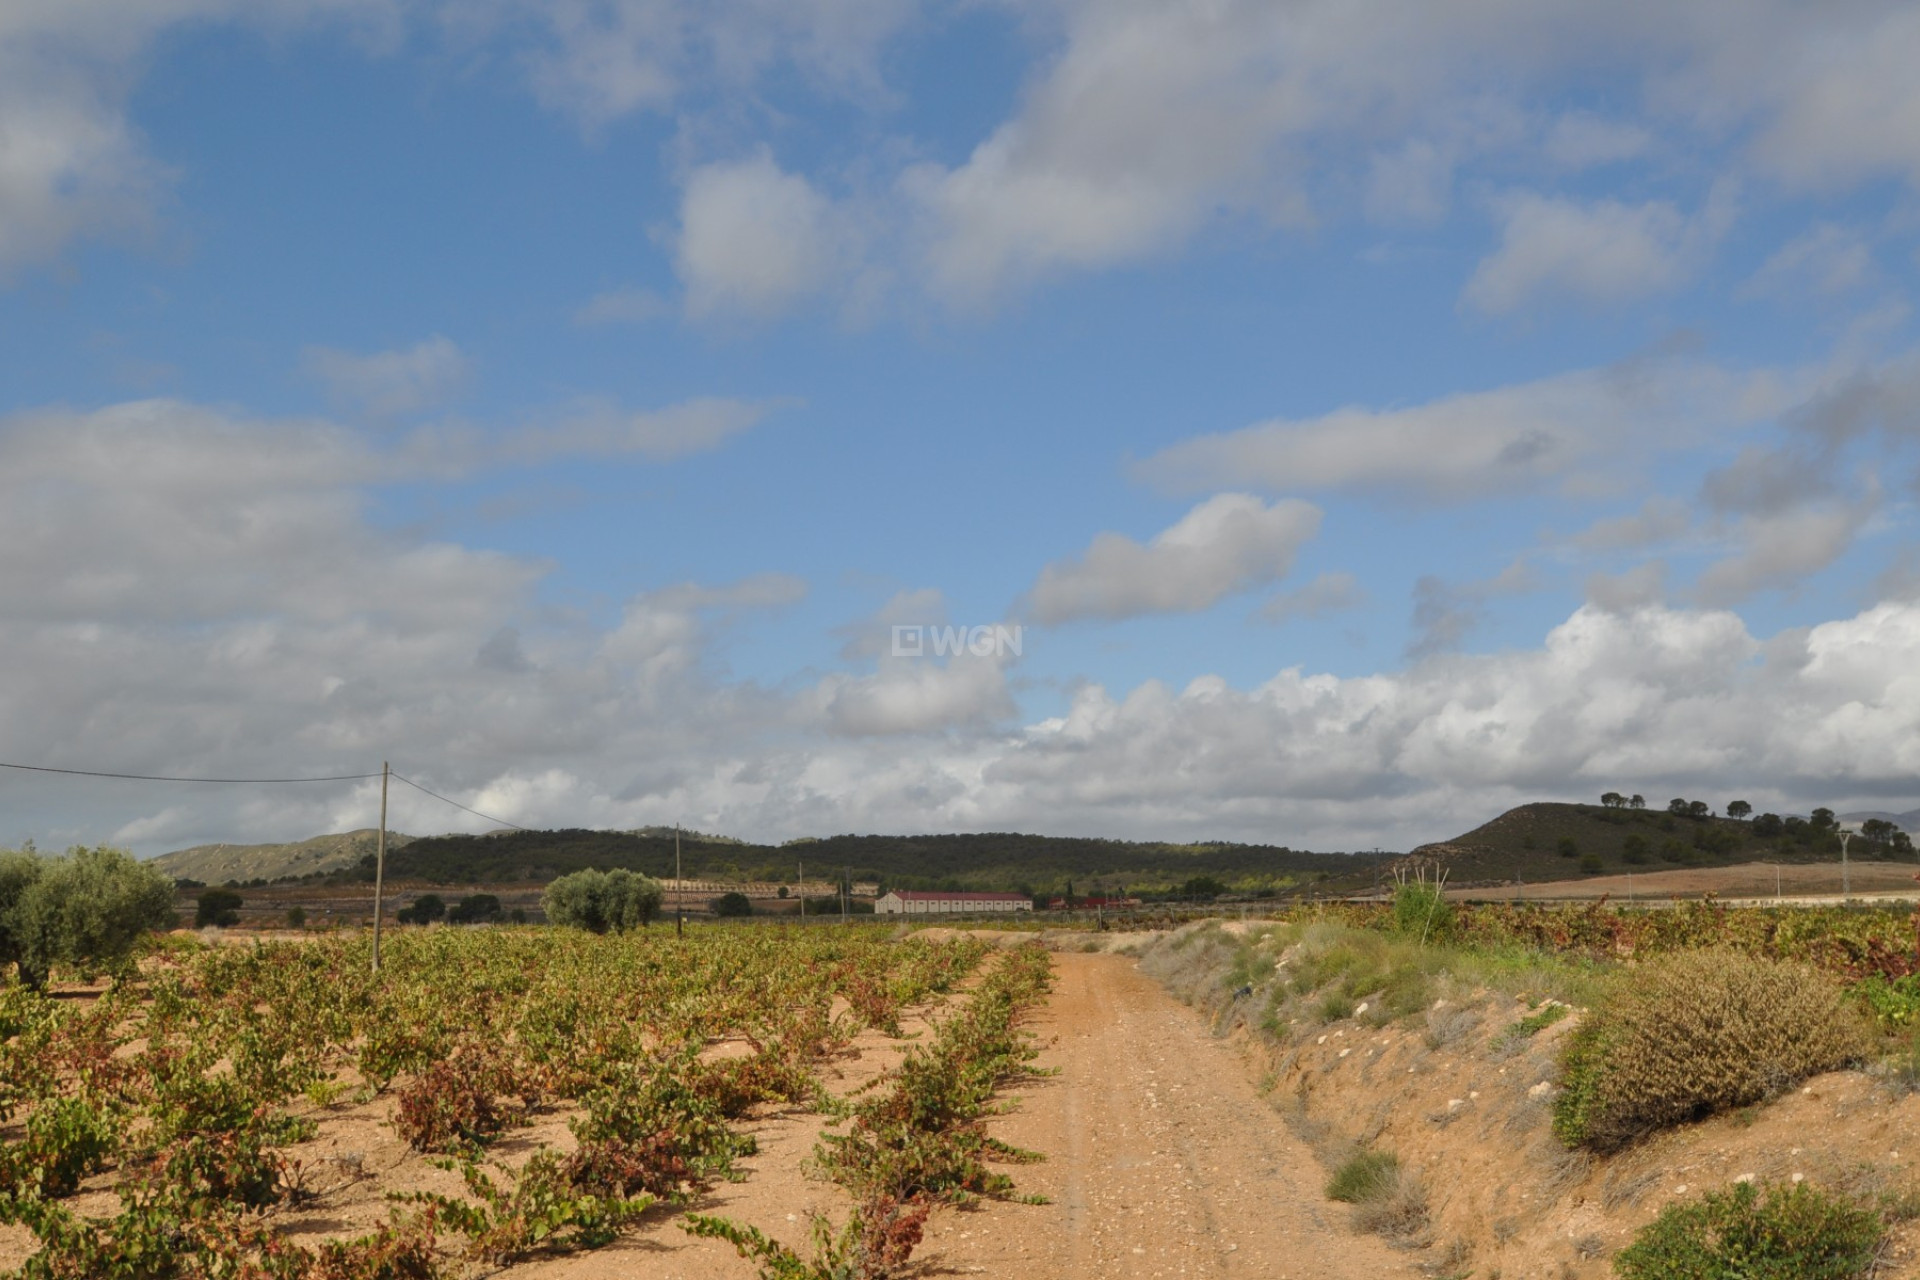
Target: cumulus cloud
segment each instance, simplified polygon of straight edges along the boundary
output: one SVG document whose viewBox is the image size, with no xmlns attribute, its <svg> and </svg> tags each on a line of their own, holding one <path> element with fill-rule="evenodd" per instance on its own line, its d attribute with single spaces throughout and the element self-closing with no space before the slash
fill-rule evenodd
<svg viewBox="0 0 1920 1280">
<path fill-rule="evenodd" d="M 1523 192 L 1502 204 L 1502 245 L 1477 266 L 1463 293 L 1463 301 L 1481 311 L 1497 314 L 1519 310 L 1541 296 L 1561 295 L 1599 303 L 1625 302 L 1672 288 L 1692 270 L 1698 257 L 1714 236 L 1716 215 L 1690 220 L 1668 201 L 1651 201 L 1633 206 L 1609 199 L 1585 203 Z"/>
<path fill-rule="evenodd" d="M 1271 227 L 1313 226 L 1360 204 L 1373 216 L 1429 218 L 1445 207 L 1459 169 L 1541 158 L 1566 171 L 1718 148 L 1727 167 L 1823 192 L 1884 177 L 1920 182 L 1920 93 L 1910 76 L 1920 19 L 1896 0 L 1814 8 L 1784 0 L 1759 0 L 1730 22 L 1720 0 L 1653 6 L 1591 6 L 1449 0 L 1386 15 L 1344 3 L 1114 1 L 1036 6 L 1022 14 L 1039 50 L 1017 107 L 956 163 L 923 162 L 899 170 L 895 219 L 903 251 L 944 298 L 976 303 L 1054 270 L 1096 269 L 1166 254 L 1221 220 Z M 447 0 L 96 1 L 9 6 L 0 25 L 0 265 L 42 260 L 75 238 L 141 221 L 167 176 L 126 120 L 126 103 L 155 44 L 168 30 L 194 22 L 353 29 L 372 50 L 423 49 L 502 69 L 591 130 L 636 113 L 673 114 L 694 127 L 690 137 L 736 137 L 776 89 L 880 116 L 898 104 L 881 71 L 896 40 L 915 25 L 915 8 L 895 0 L 499 0 L 457 4 Z M 1476 284 L 1476 305 L 1515 306 L 1537 280 L 1604 297 L 1643 293 L 1688 268 L 1672 206 L 1651 199 L 1637 205 L 1529 206 L 1512 216 L 1514 240 Z M 1599 75 L 1621 86 L 1611 115 L 1559 111 L 1565 85 Z M 1619 277 L 1589 271 L 1551 247 L 1572 238 L 1604 248 Z M 1433 120 L 1474 120 L 1471 130 L 1436 137 Z"/>
<path fill-rule="evenodd" d="M 735 315 L 760 319 L 777 314 L 821 289 L 831 277 L 841 249 L 832 206 L 805 178 L 782 171 L 764 152 L 743 162 L 703 166 L 688 176 L 683 196 L 674 265 L 685 287 L 687 313 L 696 320 Z"/>
<path fill-rule="evenodd" d="M 820 692 L 832 731 L 855 736 L 915 734 L 1003 721 L 1014 712 L 1002 656 L 963 653 L 942 662 L 919 659 L 886 660 L 875 675 L 829 679 Z"/>
<path fill-rule="evenodd" d="M 453 400 L 467 384 L 472 372 L 472 361 L 450 340 L 438 334 L 409 348 L 359 354 L 322 346 L 309 346 L 302 354 L 302 365 L 307 373 L 324 383 L 335 402 L 377 417 L 399 416 L 439 407 Z"/>
<path fill-rule="evenodd" d="M 1371 489 L 1455 501 L 1540 487 L 1553 482 L 1587 484 L 1606 469 L 1643 460 L 1640 449 L 1671 448 L 1779 411 L 1780 394 L 1765 377 L 1741 375 L 1689 360 L 1656 359 L 1564 374 L 1492 390 L 1461 393 L 1402 409 L 1348 407 L 1314 418 L 1277 420 L 1179 443 L 1135 466 L 1139 477 L 1174 493 L 1248 483 L 1272 490 Z"/>
<path fill-rule="evenodd" d="M 1033 830 L 1162 838 L 1231 837 L 1327 848 L 1393 847 L 1451 834 L 1518 800 L 1620 789 L 1691 794 L 1724 787 L 1776 808 L 1910 795 L 1920 751 L 1920 604 L 1890 601 L 1849 617 L 1761 640 L 1733 613 L 1614 602 L 1581 608 L 1537 644 L 1483 655 L 1434 654 L 1402 669 L 1344 678 L 1289 669 L 1248 688 L 1209 675 L 1180 688 L 1079 686 L 1060 716 L 1022 728 L 1012 722 L 1004 657 L 896 664 L 773 686 L 727 674 L 723 637 L 793 605 L 806 585 L 778 574 L 641 591 L 605 624 L 536 607 L 545 564 L 383 527 L 368 519 L 359 496 L 387 465 L 356 436 L 322 424 L 240 420 L 180 405 L 142 404 L 89 414 L 19 415 L 0 421 L 0 634 L 14 678 L 0 682 L 0 758 L 158 773 L 355 772 L 386 759 L 427 786 L 514 822 L 622 827 L 676 820 L 762 839 L 844 830 Z M 366 825 L 378 808 L 377 784 L 219 793 L 33 777 L 7 780 L 8 840 L 128 840 L 148 852 L 208 840 L 287 838 Z M 480 829 L 484 823 L 400 787 L 392 819 L 400 830 Z M 882 606 L 885 617 L 932 617 L 942 602 L 910 591 Z"/>
<path fill-rule="evenodd" d="M 1031 812 L 1094 813 L 1110 807 L 1185 819 L 1199 793 L 1221 827 L 1239 823 L 1270 831 L 1320 829 L 1348 849 L 1463 829 L 1506 802 L 1552 794 L 1577 799 L 1605 788 L 1688 791 L 1721 786 L 1806 804 L 1809 798 L 1873 792 L 1909 796 L 1920 753 L 1913 730 L 1920 725 L 1920 609 L 1890 604 L 1761 645 L 1734 614 L 1645 608 L 1621 614 L 1583 607 L 1535 649 L 1474 657 L 1438 656 L 1399 673 L 1344 679 L 1288 671 L 1244 692 L 1208 677 L 1177 692 L 1151 682 L 1120 696 L 1089 686 L 1066 716 L 1039 726 L 984 771 L 988 784 L 1018 795 Z"/>
<path fill-rule="evenodd" d="M 1212 606 L 1227 595 L 1282 578 L 1290 571 L 1296 552 L 1319 531 L 1320 509 L 1293 499 L 1268 504 L 1252 495 L 1229 493 L 1207 499 L 1145 545 L 1117 533 L 1100 533 L 1082 556 L 1046 565 L 1024 600 L 1025 610 L 1038 622 L 1050 624 L 1091 618 L 1118 619 L 1154 613 L 1196 612 Z"/>
</svg>

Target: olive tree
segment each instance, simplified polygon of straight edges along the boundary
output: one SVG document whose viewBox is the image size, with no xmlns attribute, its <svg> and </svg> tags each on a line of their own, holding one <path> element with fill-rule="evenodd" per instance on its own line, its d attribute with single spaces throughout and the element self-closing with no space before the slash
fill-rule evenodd
<svg viewBox="0 0 1920 1280">
<path fill-rule="evenodd" d="M 655 879 L 623 869 L 604 871 L 589 869 L 560 877 L 549 884 L 542 896 L 542 908 L 551 923 L 586 929 L 595 933 L 620 932 L 647 924 L 658 912 L 664 900 L 664 887 Z"/>
<path fill-rule="evenodd" d="M 13 961 L 27 986 L 43 987 L 55 963 L 121 969 L 144 933 L 174 926 L 174 883 L 167 875 L 115 849 L 75 847 L 62 857 L 44 858 L 29 854 L 0 854 L 0 962 Z"/>
</svg>

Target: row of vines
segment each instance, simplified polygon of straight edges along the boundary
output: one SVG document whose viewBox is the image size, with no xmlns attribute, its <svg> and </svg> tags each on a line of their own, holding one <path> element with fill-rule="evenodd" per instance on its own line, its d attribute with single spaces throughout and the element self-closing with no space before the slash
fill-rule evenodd
<svg viewBox="0 0 1920 1280">
<path fill-rule="evenodd" d="M 986 949 L 974 941 L 891 941 L 875 930 L 713 930 L 680 940 L 660 932 L 603 937 L 554 930 L 426 931 L 393 939 L 375 976 L 364 943 L 342 938 L 224 948 L 172 941 L 95 999 L 57 999 L 16 986 L 0 987 L 0 1223 L 29 1230 L 36 1249 L 10 1276 L 25 1280 L 227 1280 L 428 1280 L 463 1268 L 603 1245 L 650 1207 L 683 1205 L 754 1149 L 737 1120 L 756 1103 L 788 1103 L 830 1112 L 847 1107 L 822 1088 L 817 1067 L 868 1027 L 897 1033 L 902 1009 L 951 990 L 978 967 Z M 386 1097 L 397 1135 L 462 1178 L 467 1194 L 394 1193 L 388 1223 L 364 1237 L 300 1243 L 279 1225 L 314 1197 L 293 1146 L 312 1138 L 330 1107 Z M 514 1167 L 488 1157 L 499 1137 L 541 1114 L 567 1116 L 574 1143 L 540 1149 Z M 942 1032 L 967 1023 L 1012 979 L 1000 967 Z M 71 1202 L 82 1188 L 111 1187 L 117 1211 L 83 1213 Z"/>
</svg>

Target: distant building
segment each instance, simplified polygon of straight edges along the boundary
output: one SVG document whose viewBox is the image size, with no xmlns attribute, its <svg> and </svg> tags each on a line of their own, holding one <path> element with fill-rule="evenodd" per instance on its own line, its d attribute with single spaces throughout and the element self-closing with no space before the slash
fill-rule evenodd
<svg viewBox="0 0 1920 1280">
<path fill-rule="evenodd" d="M 1016 893 L 896 891 L 880 896 L 875 905 L 876 914 L 928 914 L 1031 911 L 1034 905 L 1030 896 Z"/>
</svg>

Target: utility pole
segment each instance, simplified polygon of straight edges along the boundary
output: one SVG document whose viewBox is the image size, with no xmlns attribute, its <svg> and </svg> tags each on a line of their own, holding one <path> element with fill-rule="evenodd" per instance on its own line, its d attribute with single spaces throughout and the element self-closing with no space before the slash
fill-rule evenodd
<svg viewBox="0 0 1920 1280">
<path fill-rule="evenodd" d="M 383 761 L 379 828 L 377 841 L 376 864 L 376 878 L 372 946 L 372 971 L 377 974 L 380 968 L 381 937 L 383 904 L 384 858 L 386 847 L 386 839 L 390 766 L 388 762 Z"/>
<path fill-rule="evenodd" d="M 675 835 L 675 879 L 676 901 L 676 937 L 684 937 L 684 887 L 682 875 L 680 825 L 676 822 Z"/>
<path fill-rule="evenodd" d="M 843 879 L 841 887 L 841 897 L 843 925 L 848 924 L 850 917 L 850 867 L 845 867 L 843 871 Z"/>
<path fill-rule="evenodd" d="M 1850 867 L 1848 859 L 1848 844 L 1853 833 L 1842 829 L 1839 833 L 1842 849 L 1843 905 L 1850 896 Z"/>
</svg>

